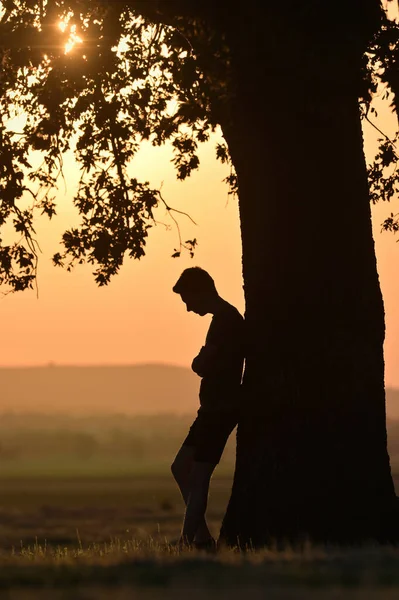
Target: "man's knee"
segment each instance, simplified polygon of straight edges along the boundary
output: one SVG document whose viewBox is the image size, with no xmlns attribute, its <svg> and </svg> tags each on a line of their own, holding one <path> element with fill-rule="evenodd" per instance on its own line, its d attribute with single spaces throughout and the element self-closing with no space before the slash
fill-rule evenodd
<svg viewBox="0 0 399 600">
<path fill-rule="evenodd" d="M 179 466 L 176 460 L 176 458 L 171 465 L 171 471 L 174 478 L 178 481 L 180 477 L 179 478 L 180 474 Z"/>
<path fill-rule="evenodd" d="M 171 466 L 171 471 L 176 481 L 181 481 L 187 479 L 190 473 L 191 467 L 193 463 L 193 448 L 187 446 L 183 446 L 178 453 L 175 458 Z"/>
</svg>

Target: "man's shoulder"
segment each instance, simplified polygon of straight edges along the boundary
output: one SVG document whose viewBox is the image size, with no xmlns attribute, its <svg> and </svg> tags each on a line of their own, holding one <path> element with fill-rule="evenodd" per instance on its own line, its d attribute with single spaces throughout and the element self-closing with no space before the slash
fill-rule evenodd
<svg viewBox="0 0 399 600">
<path fill-rule="evenodd" d="M 220 324 L 218 325 L 226 324 L 230 326 L 240 326 L 244 322 L 244 318 L 241 314 L 236 307 L 226 301 L 224 301 L 219 311 L 214 315 L 212 320 L 215 325 Z"/>
<path fill-rule="evenodd" d="M 243 322 L 244 318 L 235 306 L 226 301 L 225 300 L 225 305 L 224 305 L 222 313 L 227 317 L 229 318 L 239 320 Z"/>
</svg>

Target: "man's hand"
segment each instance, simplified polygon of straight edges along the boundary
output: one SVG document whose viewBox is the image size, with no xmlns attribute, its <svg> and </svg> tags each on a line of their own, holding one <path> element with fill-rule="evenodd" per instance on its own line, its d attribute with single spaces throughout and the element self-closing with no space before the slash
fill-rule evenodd
<svg viewBox="0 0 399 600">
<path fill-rule="evenodd" d="M 203 358 L 205 347 L 203 346 L 200 351 L 198 355 L 193 359 L 191 367 L 194 372 L 201 377 L 203 377 Z"/>
<path fill-rule="evenodd" d="M 217 353 L 217 347 L 209 344 L 202 347 L 198 355 L 194 359 L 191 366 L 192 370 L 198 375 L 203 378 L 210 369 L 212 369 Z"/>
</svg>

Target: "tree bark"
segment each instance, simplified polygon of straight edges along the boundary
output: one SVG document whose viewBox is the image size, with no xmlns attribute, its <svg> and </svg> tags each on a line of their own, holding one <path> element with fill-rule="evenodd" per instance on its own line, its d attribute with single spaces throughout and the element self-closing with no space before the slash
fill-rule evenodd
<svg viewBox="0 0 399 600">
<path fill-rule="evenodd" d="M 259 546 L 274 540 L 300 540 L 309 537 L 315 541 L 352 542 L 374 539 L 384 542 L 399 539 L 397 505 L 387 450 L 383 356 L 384 308 L 377 274 L 358 99 L 361 58 L 369 31 L 361 30 L 359 24 L 332 16 L 327 23 L 320 23 L 310 9 L 303 21 L 298 13 L 287 18 L 281 7 L 269 15 L 268 35 L 252 20 L 249 32 L 235 44 L 234 27 L 230 32 L 234 98 L 223 129 L 238 176 L 247 332 L 247 357 L 243 389 L 245 396 L 237 434 L 237 461 L 232 493 L 220 536 L 230 544 Z"/>
</svg>

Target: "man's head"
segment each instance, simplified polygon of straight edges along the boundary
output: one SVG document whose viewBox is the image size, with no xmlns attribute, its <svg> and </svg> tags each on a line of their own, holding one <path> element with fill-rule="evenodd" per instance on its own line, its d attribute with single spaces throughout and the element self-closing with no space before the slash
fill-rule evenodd
<svg viewBox="0 0 399 600">
<path fill-rule="evenodd" d="M 199 267 L 193 267 L 184 270 L 179 279 L 173 288 L 174 292 L 181 295 L 182 300 L 186 305 L 187 311 L 191 311 L 201 316 L 211 312 L 218 295 L 214 281 L 207 271 Z"/>
</svg>

